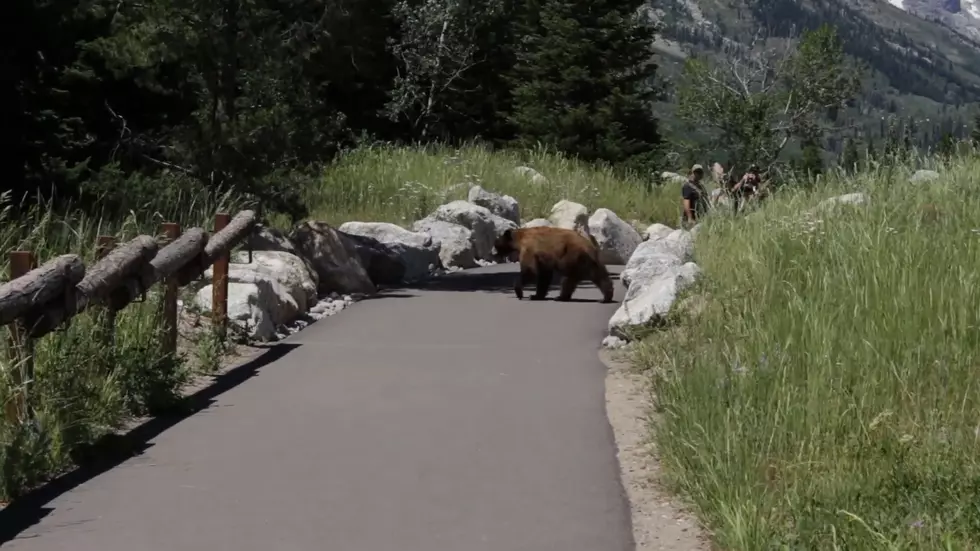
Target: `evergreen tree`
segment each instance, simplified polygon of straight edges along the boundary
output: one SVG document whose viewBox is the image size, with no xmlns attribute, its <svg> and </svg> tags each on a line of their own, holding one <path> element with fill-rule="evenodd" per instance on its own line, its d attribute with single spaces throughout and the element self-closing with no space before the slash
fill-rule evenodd
<svg viewBox="0 0 980 551">
<path fill-rule="evenodd" d="M 873 138 L 869 136 L 865 150 L 865 159 L 868 164 L 872 161 L 876 161 L 879 157 L 877 147 L 875 143 Z"/>
<path fill-rule="evenodd" d="M 978 146 L 980 146 L 980 113 L 978 113 L 974 120 L 974 127 L 972 131 L 971 137 L 973 142 Z"/>
<path fill-rule="evenodd" d="M 855 142 L 852 138 L 847 138 L 839 163 L 844 170 L 848 172 L 852 172 L 857 170 L 857 166 L 860 161 L 860 158 L 857 146 Z"/>
<path fill-rule="evenodd" d="M 658 125 L 650 106 L 657 93 L 652 86 L 657 67 L 651 60 L 655 29 L 643 10 L 644 0 L 542 0 L 526 3 L 518 28 L 523 38 L 517 53 L 517 63 L 512 76 L 514 104 L 511 120 L 515 126 L 518 145 L 531 146 L 539 142 L 587 161 L 600 161 L 646 169 L 652 168 L 660 140 Z"/>
<path fill-rule="evenodd" d="M 812 177 L 822 174 L 823 170 L 823 161 L 821 155 L 821 149 L 814 138 L 808 137 L 802 143 L 802 154 L 795 164 L 795 168 L 800 174 Z"/>
<path fill-rule="evenodd" d="M 956 150 L 956 141 L 950 133 L 945 133 L 937 146 L 937 152 L 940 157 L 945 160 L 951 159 Z"/>
</svg>

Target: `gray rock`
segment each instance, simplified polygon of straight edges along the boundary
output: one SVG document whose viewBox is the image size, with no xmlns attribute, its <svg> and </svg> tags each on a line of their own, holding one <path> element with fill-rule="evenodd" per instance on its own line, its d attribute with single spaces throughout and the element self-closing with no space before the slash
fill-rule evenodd
<svg viewBox="0 0 980 551">
<path fill-rule="evenodd" d="M 479 185 L 475 185 L 469 189 L 468 198 L 468 202 L 487 208 L 492 213 L 516 224 L 520 224 L 520 209 L 517 200 L 510 196 L 506 195 L 501 195 L 487 191 Z"/>
<path fill-rule="evenodd" d="M 589 219 L 589 232 L 598 244 L 600 261 L 604 264 L 624 265 L 636 249 L 643 241 L 642 237 L 636 229 L 621 219 L 611 210 L 604 208 L 599 208 Z"/>
<path fill-rule="evenodd" d="M 409 231 L 397 225 L 383 222 L 347 222 L 340 226 L 339 231 L 349 235 L 354 235 L 374 239 L 396 254 L 405 266 L 404 279 L 409 280 L 414 280 L 426 277 L 431 269 L 440 265 L 439 255 L 441 244 L 433 240 L 431 236 L 421 233 Z"/>
<path fill-rule="evenodd" d="M 322 293 L 328 293 L 332 291 L 374 293 L 376 290 L 363 264 L 353 243 L 326 222 L 308 221 L 297 226 L 289 238 L 296 246 L 298 251 L 311 263 L 319 278 L 318 290 Z"/>
<path fill-rule="evenodd" d="M 466 269 L 476 267 L 476 247 L 472 231 L 460 225 L 448 222 L 427 218 L 416 222 L 413 226 L 413 230 L 430 236 L 441 244 L 439 256 L 443 267 L 447 269 L 456 268 Z"/>
<path fill-rule="evenodd" d="M 553 206 L 548 220 L 556 227 L 560 228 L 577 230 L 586 233 L 589 231 L 589 212 L 588 208 L 581 204 L 566 200 L 561 200 Z"/>
</svg>

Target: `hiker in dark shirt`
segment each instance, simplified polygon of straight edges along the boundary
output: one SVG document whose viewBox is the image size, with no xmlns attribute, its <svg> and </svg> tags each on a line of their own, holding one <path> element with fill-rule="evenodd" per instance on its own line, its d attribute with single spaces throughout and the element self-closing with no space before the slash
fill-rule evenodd
<svg viewBox="0 0 980 551">
<path fill-rule="evenodd" d="M 689 225 L 694 226 L 706 211 L 708 204 L 706 191 L 701 182 L 704 174 L 703 166 L 697 164 L 692 167 L 688 180 L 683 184 L 682 189 L 683 220 Z"/>
</svg>

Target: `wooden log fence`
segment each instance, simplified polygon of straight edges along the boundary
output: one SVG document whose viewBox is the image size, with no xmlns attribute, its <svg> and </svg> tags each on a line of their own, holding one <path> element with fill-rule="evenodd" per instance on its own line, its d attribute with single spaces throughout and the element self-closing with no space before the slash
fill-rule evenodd
<svg viewBox="0 0 980 551">
<path fill-rule="evenodd" d="M 80 313 L 93 306 L 105 308 L 105 320 L 111 337 L 116 312 L 146 293 L 156 283 L 163 282 L 163 321 L 166 332 L 164 344 L 168 352 L 175 353 L 177 342 L 177 302 L 179 288 L 192 282 L 213 265 L 212 325 L 221 335 L 226 333 L 227 313 L 228 270 L 230 251 L 247 237 L 256 224 L 255 211 L 245 210 L 232 217 L 225 213 L 215 215 L 214 232 L 210 236 L 203 228 L 192 228 L 182 233 L 178 224 L 166 223 L 162 225 L 163 242 L 143 234 L 117 247 L 112 236 L 99 236 L 97 244 L 97 260 L 88 268 L 77 254 L 60 255 L 37 268 L 32 251 L 10 251 L 10 280 L 0 286 L 0 326 L 10 325 L 10 349 L 16 354 L 11 381 L 20 389 L 5 407 L 8 420 L 24 419 L 30 412 L 28 397 L 24 387 L 33 377 L 33 341 L 56 330 Z"/>
</svg>

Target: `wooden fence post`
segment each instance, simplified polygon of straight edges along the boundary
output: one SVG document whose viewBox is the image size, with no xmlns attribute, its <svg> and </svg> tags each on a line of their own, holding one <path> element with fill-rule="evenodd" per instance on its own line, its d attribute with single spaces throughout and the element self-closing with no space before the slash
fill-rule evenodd
<svg viewBox="0 0 980 551">
<path fill-rule="evenodd" d="M 179 285 L 177 277 L 171 276 L 164 279 L 163 314 L 163 321 L 165 329 L 164 348 L 166 353 L 175 356 L 177 348 L 178 325 L 177 327 Z M 180 224 L 168 222 L 161 225 L 168 244 L 180 237 L 181 232 Z"/>
<path fill-rule="evenodd" d="M 103 308 L 101 320 L 106 341 L 104 342 L 108 346 L 114 346 L 114 335 L 116 314 L 113 308 Z M 100 260 L 110 253 L 116 246 L 116 240 L 115 236 L 105 235 L 100 235 L 97 239 L 96 257 Z"/>
<path fill-rule="evenodd" d="M 33 341 L 29 338 L 27 328 L 22 321 L 18 320 L 10 325 L 10 340 L 11 360 L 15 362 L 15 368 L 11 370 L 12 386 L 14 390 L 13 394 L 5 406 L 8 422 L 19 422 L 26 419 L 30 413 L 26 384 L 33 381 L 34 374 Z M 26 274 L 35 267 L 35 259 L 33 253 L 28 251 L 13 251 L 9 253 L 10 275 L 10 280 L 16 279 Z"/>
<path fill-rule="evenodd" d="M 225 338 L 227 326 L 227 312 L 228 278 L 230 251 L 216 258 L 213 264 L 212 293 L 212 323 L 222 340 Z M 219 213 L 215 215 L 214 233 L 219 232 L 227 226 L 231 216 L 227 213 Z"/>
</svg>

